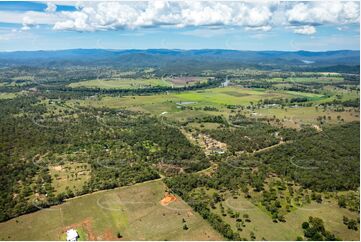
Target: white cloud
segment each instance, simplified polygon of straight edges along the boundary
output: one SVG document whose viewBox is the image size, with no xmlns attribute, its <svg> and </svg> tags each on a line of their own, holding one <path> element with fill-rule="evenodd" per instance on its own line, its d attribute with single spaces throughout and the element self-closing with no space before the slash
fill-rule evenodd
<svg viewBox="0 0 361 242">
<path fill-rule="evenodd" d="M 96 4 L 92 3 L 84 2 L 79 11 L 63 13 L 67 18 L 66 20 L 57 22 L 53 28 L 57 30 L 66 30 L 89 31 L 124 28 L 135 28 L 164 25 L 180 28 L 188 26 L 239 26 L 261 28 L 269 25 L 272 17 L 272 12 L 271 7 L 275 4 L 265 4 L 246 2 L 223 2 L 201 1 L 196 2 L 184 1 L 177 2 L 171 1 L 152 1 L 145 3 L 105 2 Z"/>
<path fill-rule="evenodd" d="M 30 21 L 34 24 L 45 24 L 52 25 L 59 21 L 61 21 L 65 18 L 60 14 L 56 13 L 50 13 L 31 11 L 24 12 L 12 11 L 0 11 L 0 22 L 5 23 L 10 23 L 21 24 L 25 23 L 29 24 L 29 20 Z"/>
<path fill-rule="evenodd" d="M 333 24 L 337 27 L 347 24 L 359 22 L 360 3 L 356 2 L 285 2 L 271 1 L 265 2 L 237 1 L 233 2 L 225 1 L 221 2 L 211 1 L 171 1 L 155 0 L 142 2 L 108 1 L 104 2 L 90 1 L 70 3 L 77 7 L 77 11 L 56 11 L 57 2 L 49 2 L 45 12 L 30 11 L 26 12 L 18 12 L 0 11 L 0 22 L 22 23 L 25 28 L 33 25 L 44 24 L 52 25 L 54 30 L 90 31 L 144 28 L 156 26 L 165 26 L 177 28 L 182 28 L 190 26 L 204 26 L 208 27 L 221 26 L 231 27 L 236 26 L 243 27 L 247 30 L 269 31 L 276 26 L 291 27 L 296 34 L 315 34 L 317 26 L 324 24 Z M 27 18 L 33 22 L 29 23 L 22 21 Z"/>
<path fill-rule="evenodd" d="M 360 5 L 356 2 L 349 2 L 327 1 L 321 2 L 304 2 L 293 5 L 290 9 L 286 11 L 287 20 L 292 23 L 308 24 L 312 24 L 314 25 L 331 23 L 332 24 L 337 24 L 358 23 L 359 19 Z"/>
<path fill-rule="evenodd" d="M 247 30 L 254 31 L 260 31 L 267 32 L 271 30 L 273 28 L 269 25 L 265 26 L 257 27 L 248 27 L 244 28 Z"/>
<path fill-rule="evenodd" d="M 300 27 L 296 27 L 293 32 L 298 34 L 307 35 L 311 35 L 316 33 L 316 30 L 314 26 L 302 26 Z"/>
<path fill-rule="evenodd" d="M 47 4 L 47 8 L 44 10 L 47 12 L 56 12 L 57 6 L 57 5 L 52 2 L 48 2 Z"/>
</svg>

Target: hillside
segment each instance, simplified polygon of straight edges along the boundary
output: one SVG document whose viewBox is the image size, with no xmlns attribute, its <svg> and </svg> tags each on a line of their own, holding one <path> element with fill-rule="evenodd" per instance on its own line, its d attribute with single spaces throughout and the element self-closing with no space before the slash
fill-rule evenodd
<svg viewBox="0 0 361 242">
<path fill-rule="evenodd" d="M 298 51 L 294 52 L 286 51 L 246 51 L 215 49 L 189 50 L 150 49 L 146 50 L 116 50 L 94 49 L 72 49 L 68 50 L 44 51 L 30 51 L 0 52 L 0 66 L 20 66 L 18 65 L 57 67 L 77 65 L 78 66 L 110 66 L 128 69 L 128 68 L 147 67 L 165 68 L 170 71 L 177 69 L 181 71 L 191 68 L 202 69 L 213 68 L 217 69 L 228 68 L 251 67 L 265 69 L 300 70 L 305 70 L 314 71 L 332 67 L 342 73 L 342 68 L 347 68 L 348 72 L 358 72 L 360 55 L 358 51 L 345 50 L 320 52 Z"/>
</svg>

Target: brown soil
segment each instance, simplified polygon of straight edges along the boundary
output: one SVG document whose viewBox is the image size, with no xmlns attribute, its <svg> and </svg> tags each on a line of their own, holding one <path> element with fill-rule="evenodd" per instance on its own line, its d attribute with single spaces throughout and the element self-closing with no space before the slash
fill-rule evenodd
<svg viewBox="0 0 361 242">
<path fill-rule="evenodd" d="M 188 83 L 192 83 L 195 82 L 200 81 L 200 78 L 194 77 L 176 77 L 172 79 L 171 78 L 171 82 L 176 85 L 183 85 Z"/>
<path fill-rule="evenodd" d="M 120 240 L 120 238 L 119 240 L 109 228 L 108 230 L 107 230 L 103 233 L 99 239 L 103 241 L 113 241 Z"/>
<path fill-rule="evenodd" d="M 50 167 L 53 169 L 57 171 L 61 171 L 62 170 L 62 166 L 59 165 L 57 166 Z"/>
<path fill-rule="evenodd" d="M 160 202 L 160 203 L 162 206 L 166 206 L 173 202 L 177 200 L 176 196 L 168 193 L 166 193 L 164 197 Z"/>
</svg>

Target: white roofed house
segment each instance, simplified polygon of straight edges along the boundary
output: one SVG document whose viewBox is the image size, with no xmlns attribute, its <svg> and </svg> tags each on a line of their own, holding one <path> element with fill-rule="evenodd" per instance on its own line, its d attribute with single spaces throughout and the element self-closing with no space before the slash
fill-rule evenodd
<svg viewBox="0 0 361 242">
<path fill-rule="evenodd" d="M 78 241 L 76 240 L 80 237 L 79 236 L 76 230 L 74 229 L 69 229 L 68 231 L 67 229 L 66 236 L 67 234 L 67 239 L 65 240 L 70 241 Z"/>
</svg>

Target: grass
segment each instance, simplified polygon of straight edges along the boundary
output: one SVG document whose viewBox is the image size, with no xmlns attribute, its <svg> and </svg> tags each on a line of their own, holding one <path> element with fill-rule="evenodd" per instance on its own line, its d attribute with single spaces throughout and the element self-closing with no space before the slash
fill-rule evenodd
<svg viewBox="0 0 361 242">
<path fill-rule="evenodd" d="M 231 110 L 227 109 L 226 105 L 249 105 L 251 102 L 255 104 L 262 99 L 281 98 L 306 97 L 315 102 L 319 103 L 325 100 L 331 101 L 334 97 L 327 98 L 322 94 L 304 93 L 289 91 L 272 91 L 261 89 L 248 89 L 236 87 L 228 87 L 224 88 L 216 88 L 203 90 L 164 94 L 141 96 L 135 96 L 113 97 L 106 96 L 95 99 L 79 100 L 80 106 L 104 107 L 118 109 L 129 109 L 135 111 L 139 111 L 159 116 L 160 115 L 169 119 L 182 122 L 186 121 L 190 118 L 200 117 L 210 115 L 222 115 L 228 118 Z M 301 124 L 318 124 L 317 118 L 320 116 L 332 117 L 327 123 L 335 123 L 339 122 L 336 116 L 341 116 L 345 122 L 359 120 L 359 114 L 357 111 L 345 112 L 337 112 L 330 110 L 323 112 L 323 110 L 317 110 L 313 107 L 299 107 L 297 108 L 288 108 L 284 109 L 278 108 L 257 109 L 254 111 L 262 117 L 267 117 L 271 118 L 275 115 L 277 119 L 283 120 L 282 124 L 287 127 L 296 128 L 300 128 Z M 217 108 L 219 111 L 204 111 L 203 108 L 207 106 Z M 343 100 L 356 95 L 352 92 L 346 93 L 347 97 L 342 96 Z M 178 105 L 179 102 L 193 102 L 192 104 L 184 105 Z M 75 106 L 73 101 L 69 106 Z M 187 108 L 182 110 L 181 106 Z M 331 90 L 326 91 L 331 93 Z M 188 109 L 193 107 L 193 110 Z"/>
<path fill-rule="evenodd" d="M 90 179 L 90 165 L 86 163 L 74 163 L 70 162 L 63 165 L 49 166 L 49 172 L 52 178 L 52 185 L 55 189 L 56 193 L 60 193 L 65 191 L 67 186 L 73 191 L 77 190 L 81 190 L 82 186 Z"/>
<path fill-rule="evenodd" d="M 168 81 L 164 79 L 132 79 L 121 78 L 117 79 L 109 79 L 111 80 L 103 79 L 98 79 L 79 82 L 71 83 L 69 86 L 74 88 L 79 87 L 95 88 L 108 89 L 132 89 L 143 88 L 159 86 L 172 86 L 172 84 Z"/>
<path fill-rule="evenodd" d="M 271 91 L 260 89 L 248 89 L 236 87 L 226 87 L 224 88 L 216 88 L 197 91 L 191 91 L 179 93 L 174 93 L 144 96 L 104 97 L 100 99 L 90 99 L 79 101 L 81 106 L 105 107 L 117 109 L 125 108 L 133 110 L 146 112 L 158 115 L 164 112 L 168 112 L 168 116 L 178 112 L 185 113 L 189 111 L 189 110 L 182 111 L 177 104 L 179 102 L 194 102 L 194 104 L 186 105 L 188 107 L 197 107 L 201 108 L 207 106 L 218 107 L 221 111 L 226 109 L 225 105 L 249 105 L 251 102 L 256 103 L 261 99 L 280 98 L 305 97 L 303 96 L 318 98 L 322 96 L 318 94 L 302 93 L 278 91 Z"/>
<path fill-rule="evenodd" d="M 281 123 L 287 127 L 300 127 L 301 124 L 319 124 L 318 117 L 322 116 L 326 116 L 326 123 L 329 123 L 333 124 L 341 122 L 340 120 L 342 119 L 346 122 L 358 121 L 360 120 L 358 111 L 354 109 L 348 108 L 341 112 L 337 112 L 331 109 L 326 109 L 325 111 L 321 108 L 316 109 L 315 107 L 298 107 L 296 108 L 284 108 L 286 109 L 278 108 L 256 109 L 255 112 L 261 115 L 258 117 L 266 117 L 271 118 L 274 116 L 279 119 L 284 121 Z M 338 116 L 341 116 L 339 121 Z M 329 116 L 332 119 L 328 119 Z"/>
<path fill-rule="evenodd" d="M 15 93 L 0 93 L 0 99 L 11 99 L 16 97 L 18 95 Z"/>
<path fill-rule="evenodd" d="M 325 76 L 321 76 L 323 77 L 299 77 L 279 78 L 273 78 L 267 79 L 264 81 L 269 82 L 275 82 L 294 83 L 298 83 L 302 84 L 303 83 L 321 83 L 323 84 L 328 83 L 332 84 L 339 83 L 344 81 L 343 77 L 339 76 L 329 76 L 331 77 Z"/>
<path fill-rule="evenodd" d="M 325 228 L 344 240 L 359 240 L 359 231 L 350 230 L 342 223 L 342 217 L 346 216 L 357 220 L 358 214 L 343 208 L 339 208 L 336 201 L 329 199 L 320 204 L 313 202 L 300 208 L 293 210 L 285 216 L 287 222 L 281 223 L 283 222 L 274 223 L 268 212 L 252 203 L 242 194 L 235 199 L 229 195 L 223 203 L 225 210 L 229 208 L 236 212 L 240 212 L 242 218 L 243 214 L 248 214 L 251 222 L 246 222 L 242 231 L 239 231 L 241 238 L 245 238 L 250 239 L 250 232 L 254 232 L 256 236 L 256 240 L 263 240 L 263 238 L 267 240 L 295 240 L 299 236 L 303 236 L 303 232 L 301 225 L 303 222 L 308 221 L 309 216 L 322 218 L 325 224 Z M 223 217 L 218 204 L 214 211 L 224 219 L 224 221 L 230 224 L 234 230 L 237 230 L 235 224 L 235 219 L 228 216 Z"/>
<path fill-rule="evenodd" d="M 6 222 L 0 223 L 0 240 L 57 240 L 64 239 L 65 229 L 74 228 L 80 231 L 81 239 L 94 240 L 116 240 L 118 231 L 121 234 L 124 240 L 222 240 L 221 236 L 211 228 L 209 224 L 205 221 L 178 197 L 176 201 L 170 204 L 166 207 L 162 206 L 159 202 L 163 197 L 166 188 L 162 181 L 158 180 L 130 186 L 91 194 L 72 199 L 61 205 L 41 210 L 31 214 L 24 215 Z M 183 230 L 182 218 L 184 218 L 189 229 Z"/>
<path fill-rule="evenodd" d="M 223 88 L 217 88 L 204 90 L 200 91 L 184 92 L 177 95 L 177 97 L 187 101 L 198 102 L 205 105 L 247 105 L 251 103 L 251 102 L 255 103 L 262 99 L 271 98 L 279 98 L 284 97 L 284 98 L 293 96 L 295 95 L 288 95 L 283 92 L 269 91 L 264 90 L 260 89 L 247 89 L 235 87 L 227 87 Z"/>
</svg>

